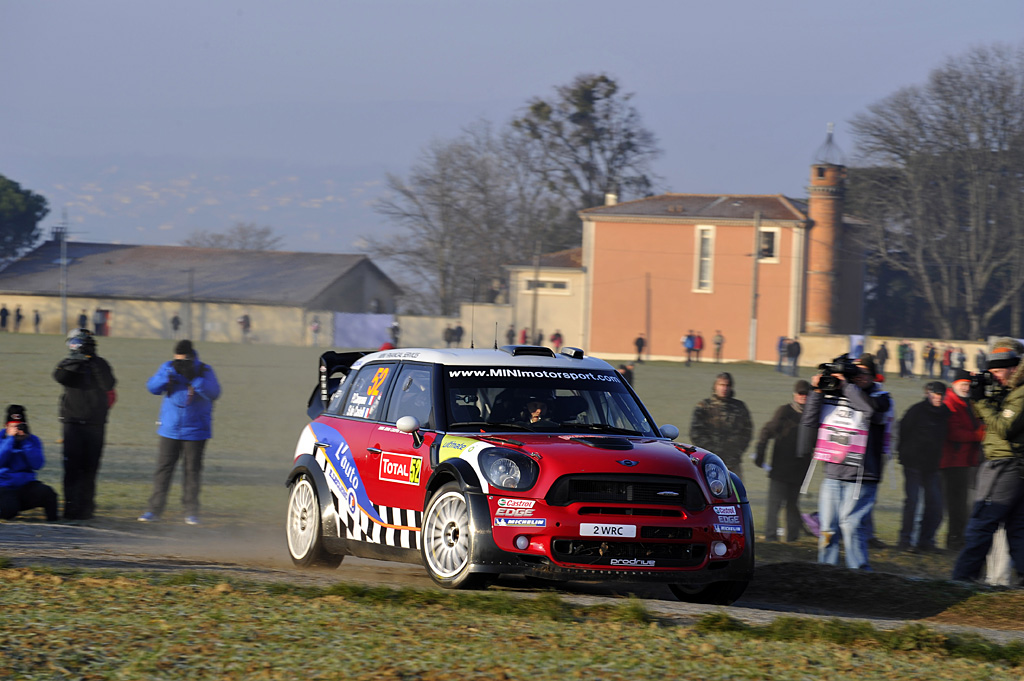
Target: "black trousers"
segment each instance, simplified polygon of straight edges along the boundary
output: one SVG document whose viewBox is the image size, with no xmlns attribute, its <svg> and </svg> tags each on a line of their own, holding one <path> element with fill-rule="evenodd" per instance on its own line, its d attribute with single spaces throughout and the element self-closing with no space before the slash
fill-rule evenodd
<svg viewBox="0 0 1024 681">
<path fill-rule="evenodd" d="M 993 535 L 1001 524 L 1005 527 L 1011 559 L 1020 576 L 1024 562 L 1024 463 L 1014 459 L 996 459 L 984 462 L 978 473 L 975 502 L 965 533 L 964 546 L 957 559 L 953 572 L 953 580 L 972 580 L 978 578 L 992 544 Z"/>
<path fill-rule="evenodd" d="M 801 483 L 788 483 L 770 478 L 767 506 L 767 512 L 765 524 L 765 539 L 769 541 L 777 540 L 778 516 L 783 504 L 786 508 L 785 523 L 787 541 L 792 542 L 799 539 L 802 526 L 802 521 L 798 502 Z"/>
<path fill-rule="evenodd" d="M 65 503 L 64 518 L 71 520 L 92 518 L 95 513 L 95 501 L 96 479 L 99 470 L 105 434 L 105 425 L 73 423 L 65 421 L 63 429 L 64 445 L 63 454 L 64 476 L 63 482 Z"/>
<path fill-rule="evenodd" d="M 199 512 L 199 497 L 204 451 L 207 440 L 179 440 L 161 437 L 159 443 L 158 457 L 154 480 L 153 491 L 148 502 L 148 511 L 159 517 L 164 511 L 175 468 L 180 457 L 183 461 L 183 479 L 182 502 L 185 516 L 197 516 Z"/>
<path fill-rule="evenodd" d="M 9 520 L 14 518 L 23 511 L 41 507 L 45 510 L 47 520 L 52 522 L 58 520 L 57 506 L 58 502 L 56 493 L 52 488 L 37 480 L 18 487 L 0 487 L 0 519 Z"/>
<path fill-rule="evenodd" d="M 965 532 L 971 507 L 970 490 L 973 486 L 977 468 L 969 467 L 940 468 L 943 480 L 943 499 L 945 504 L 948 521 L 947 548 L 958 551 L 963 548 L 965 537 Z"/>
</svg>

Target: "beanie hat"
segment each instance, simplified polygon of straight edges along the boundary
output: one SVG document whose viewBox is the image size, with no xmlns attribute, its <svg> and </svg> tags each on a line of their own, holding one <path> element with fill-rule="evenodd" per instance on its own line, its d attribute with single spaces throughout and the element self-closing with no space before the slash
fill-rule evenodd
<svg viewBox="0 0 1024 681">
<path fill-rule="evenodd" d="M 195 353 L 191 340 L 185 339 L 180 341 L 175 345 L 174 352 L 175 355 L 185 355 L 191 357 L 195 357 Z"/>
<path fill-rule="evenodd" d="M 1024 348 L 1018 340 L 1007 337 L 1003 337 L 996 340 L 991 351 L 988 356 L 987 369 L 1016 367 L 1020 361 L 1021 352 Z"/>
<path fill-rule="evenodd" d="M 952 383 L 955 383 L 959 381 L 971 381 L 971 376 L 969 372 L 965 370 L 960 368 L 956 368 L 953 373 Z"/>
<path fill-rule="evenodd" d="M 794 384 L 793 392 L 797 394 L 805 395 L 809 393 L 811 387 L 808 381 L 801 379 Z"/>
<path fill-rule="evenodd" d="M 13 423 L 26 423 L 25 407 L 21 405 L 13 404 L 8 406 L 7 411 L 7 417 L 6 421 L 8 424 Z"/>
<path fill-rule="evenodd" d="M 927 383 L 925 387 L 926 392 L 935 394 L 944 395 L 946 391 L 946 386 L 943 382 L 939 381 L 932 381 Z"/>
<path fill-rule="evenodd" d="M 877 373 L 877 369 L 874 357 L 874 355 L 870 353 L 864 353 L 860 358 L 854 360 L 855 364 L 865 367 L 873 378 Z"/>
</svg>

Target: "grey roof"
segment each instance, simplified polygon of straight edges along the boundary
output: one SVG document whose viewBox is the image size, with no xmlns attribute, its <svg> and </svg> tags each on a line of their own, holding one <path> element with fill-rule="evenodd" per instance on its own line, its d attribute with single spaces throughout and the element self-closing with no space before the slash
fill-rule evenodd
<svg viewBox="0 0 1024 681">
<path fill-rule="evenodd" d="M 760 211 L 763 220 L 806 220 L 806 202 L 781 195 L 690 194 L 669 193 L 606 206 L 599 206 L 580 211 L 580 217 L 584 219 L 611 219 L 632 217 L 659 218 L 749 220 L 753 220 L 755 212 Z"/>
<path fill-rule="evenodd" d="M 365 255 L 242 250 L 68 242 L 68 294 L 72 296 L 166 300 L 185 300 L 189 294 L 189 269 L 192 273 L 192 298 L 197 301 L 255 303 L 303 306 L 364 261 L 386 280 L 390 281 Z M 47 241 L 0 272 L 0 292 L 45 295 L 60 295 L 60 244 L 56 241 Z"/>
</svg>

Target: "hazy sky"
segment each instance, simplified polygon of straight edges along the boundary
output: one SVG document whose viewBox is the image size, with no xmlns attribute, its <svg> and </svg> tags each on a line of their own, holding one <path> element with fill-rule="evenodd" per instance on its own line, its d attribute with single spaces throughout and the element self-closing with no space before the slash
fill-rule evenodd
<svg viewBox="0 0 1024 681">
<path fill-rule="evenodd" d="M 373 1 L 77 0 L 4 0 L 0 5 L 0 60 L 4 73 L 0 109 L 0 173 L 47 197 L 53 211 L 43 224 L 52 226 L 66 207 L 78 240 L 176 244 L 195 229 L 221 231 L 239 221 L 271 226 L 285 237 L 288 250 L 352 251 L 359 236 L 390 228 L 368 207 L 381 191 L 385 171 L 405 175 L 422 147 L 435 138 L 449 138 L 482 117 L 504 124 L 533 96 L 546 96 L 581 72 L 607 72 L 625 88 L 665 151 L 655 168 L 668 192 L 780 193 L 804 198 L 810 164 L 831 120 L 837 124 L 836 141 L 852 162 L 855 150 L 847 122 L 866 107 L 903 86 L 921 83 L 944 60 L 974 46 L 1024 41 L 1024 4 L 1021 0 L 902 2 L 896 0 L 732 2 L 566 0 Z"/>
</svg>

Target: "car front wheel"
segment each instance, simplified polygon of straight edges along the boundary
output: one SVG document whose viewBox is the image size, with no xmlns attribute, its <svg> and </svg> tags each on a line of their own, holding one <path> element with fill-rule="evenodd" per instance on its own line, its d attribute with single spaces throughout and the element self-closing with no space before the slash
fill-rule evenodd
<svg viewBox="0 0 1024 681">
<path fill-rule="evenodd" d="M 457 483 L 452 482 L 444 485 L 431 497 L 424 515 L 422 534 L 422 552 L 424 565 L 433 580 L 443 588 L 479 588 L 489 583 L 489 575 L 469 572 L 474 556 L 474 528 L 467 498 Z"/>
<path fill-rule="evenodd" d="M 319 566 L 336 567 L 342 562 L 344 556 L 327 552 L 323 545 L 319 504 L 315 485 L 308 475 L 302 474 L 293 483 L 289 497 L 286 524 L 286 536 L 289 553 L 294 564 L 301 567 Z"/>
</svg>

